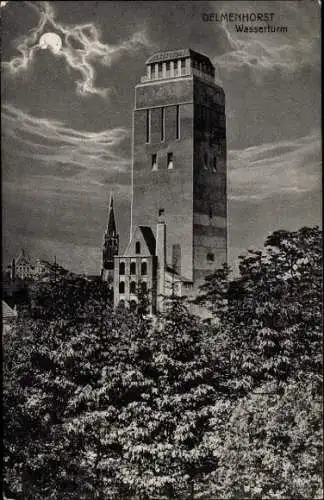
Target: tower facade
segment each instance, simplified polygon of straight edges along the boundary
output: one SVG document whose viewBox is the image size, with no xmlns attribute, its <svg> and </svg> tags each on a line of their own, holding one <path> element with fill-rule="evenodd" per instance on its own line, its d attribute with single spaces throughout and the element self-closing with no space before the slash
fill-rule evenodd
<svg viewBox="0 0 324 500">
<path fill-rule="evenodd" d="M 180 50 L 155 54 L 146 61 L 147 73 L 135 88 L 135 107 L 133 121 L 132 211 L 131 222 L 131 235 L 137 226 L 148 226 L 155 232 L 158 218 L 162 215 L 167 228 L 166 249 L 166 261 L 180 276 L 197 285 L 215 268 L 227 261 L 227 211 L 225 98 L 223 89 L 214 83 L 214 67 L 207 57 L 189 49 Z"/>
<path fill-rule="evenodd" d="M 102 272 L 101 274 L 103 281 L 113 284 L 114 276 L 114 257 L 118 254 L 119 248 L 119 235 L 117 232 L 116 224 L 113 205 L 113 196 L 111 195 L 109 204 L 108 217 L 107 227 L 104 236 L 102 259 Z"/>
</svg>

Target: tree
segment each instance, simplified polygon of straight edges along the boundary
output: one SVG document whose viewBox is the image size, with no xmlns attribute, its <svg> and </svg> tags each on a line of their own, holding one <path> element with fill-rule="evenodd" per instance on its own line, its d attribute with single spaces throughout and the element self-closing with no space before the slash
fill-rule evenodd
<svg viewBox="0 0 324 500">
<path fill-rule="evenodd" d="M 240 258 L 240 276 L 228 280 L 227 286 L 222 286 L 223 273 L 215 273 L 204 288 L 200 300 L 209 303 L 220 320 L 219 324 L 214 326 L 216 354 L 223 367 L 229 394 L 214 406 L 214 428 L 210 435 L 218 465 L 213 474 L 214 480 L 211 496 L 220 498 L 321 498 L 321 441 L 322 421 L 321 416 L 322 376 L 321 293 L 322 289 L 321 272 L 322 259 L 321 242 L 321 232 L 316 228 L 303 228 L 296 232 L 278 231 L 267 238 L 265 252 L 249 251 L 249 255 Z"/>
<path fill-rule="evenodd" d="M 298 498 L 323 498 L 322 481 L 322 404 L 318 380 L 309 375 L 287 381 L 281 394 L 277 393 L 271 383 L 265 384 L 257 391 L 251 393 L 229 406 L 215 408 L 214 431 L 211 437 L 218 462 L 218 466 L 214 473 L 214 480 L 211 492 L 212 498 Z"/>
<path fill-rule="evenodd" d="M 49 321 L 60 318 L 76 321 L 81 321 L 89 316 L 94 317 L 101 318 L 104 313 L 105 308 L 112 305 L 112 292 L 108 285 L 99 278 L 97 280 L 91 281 L 79 276 L 71 274 L 59 277 L 56 281 L 46 282 L 38 282 L 34 283 L 30 290 L 31 302 L 31 317 L 47 319 Z"/>
<path fill-rule="evenodd" d="M 322 368 L 321 351 L 321 319 L 322 315 L 321 302 L 322 283 L 321 278 L 322 255 L 321 248 L 321 233 L 318 227 L 313 228 L 303 228 L 296 232 L 278 231 L 266 239 L 266 251 L 249 251 L 249 255 L 240 258 L 240 276 L 228 279 L 228 269 L 218 270 L 210 277 L 202 289 L 198 302 L 209 304 L 220 321 L 216 328 L 221 341 L 224 363 L 228 363 L 232 387 L 244 393 L 267 381 L 276 380 L 279 386 L 297 371 L 321 373 Z"/>
<path fill-rule="evenodd" d="M 165 312 L 153 325 L 140 313 L 121 308 L 114 311 L 107 301 L 107 290 L 78 278 L 57 283 L 53 288 L 38 288 L 35 301 L 40 307 L 40 313 L 19 320 L 4 345 L 4 485 L 6 495 L 19 499 L 35 500 L 136 498 L 140 499 L 199 498 L 318 498 L 320 494 L 321 370 L 321 318 L 320 233 L 318 228 L 303 228 L 295 233 L 279 232 L 269 237 L 265 253 L 252 251 L 241 260 L 239 277 L 231 278 L 226 267 L 208 279 L 202 298 L 219 320 L 216 324 L 206 325 L 198 318 L 189 313 L 185 300 L 173 295 L 166 302 Z"/>
</svg>

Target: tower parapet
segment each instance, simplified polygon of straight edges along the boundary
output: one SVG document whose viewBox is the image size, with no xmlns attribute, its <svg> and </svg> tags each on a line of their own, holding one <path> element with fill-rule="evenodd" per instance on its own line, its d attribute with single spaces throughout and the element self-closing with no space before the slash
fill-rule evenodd
<svg viewBox="0 0 324 500">
<path fill-rule="evenodd" d="M 147 70 L 147 74 L 141 78 L 141 83 L 149 82 L 158 80 L 171 79 L 192 75 L 198 76 L 210 82 L 214 82 L 215 74 L 215 70 L 209 58 L 190 49 L 184 49 L 178 50 L 157 53 L 151 56 L 146 62 Z"/>
</svg>

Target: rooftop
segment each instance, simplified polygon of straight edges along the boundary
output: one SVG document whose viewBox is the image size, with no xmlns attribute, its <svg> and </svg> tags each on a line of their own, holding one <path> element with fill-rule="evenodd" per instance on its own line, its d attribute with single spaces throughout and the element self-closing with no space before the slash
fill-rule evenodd
<svg viewBox="0 0 324 500">
<path fill-rule="evenodd" d="M 208 57 L 189 48 L 159 52 L 154 54 L 146 60 L 147 74 L 141 78 L 141 83 L 147 83 L 155 80 L 172 79 L 195 75 L 209 82 L 214 83 L 215 73 L 215 68 Z"/>
<path fill-rule="evenodd" d="M 188 58 L 199 60 L 203 62 L 208 63 L 212 66 L 210 59 L 206 56 L 195 51 L 189 48 L 184 48 L 186 49 L 181 49 L 169 51 L 160 52 L 156 53 L 149 57 L 145 64 L 148 65 L 154 63 L 168 61 L 177 59 Z"/>
</svg>

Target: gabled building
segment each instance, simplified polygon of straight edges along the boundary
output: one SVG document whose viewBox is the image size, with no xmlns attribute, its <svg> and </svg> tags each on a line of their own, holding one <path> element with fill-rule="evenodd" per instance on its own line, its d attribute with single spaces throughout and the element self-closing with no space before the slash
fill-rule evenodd
<svg viewBox="0 0 324 500">
<path fill-rule="evenodd" d="M 115 306 L 122 305 L 128 305 L 132 308 L 136 307 L 138 296 L 141 291 L 148 296 L 150 304 L 150 310 L 153 314 L 156 310 L 157 288 L 157 281 L 158 263 L 156 253 L 157 246 L 154 234 L 149 226 L 140 226 L 135 229 L 131 239 L 123 255 L 116 256 L 114 260 L 114 302 Z"/>
<path fill-rule="evenodd" d="M 10 280 L 14 281 L 17 279 L 24 280 L 33 278 L 35 272 L 35 268 L 30 257 L 26 254 L 23 248 L 17 258 L 13 258 L 10 265 L 8 266 L 7 270 Z"/>
</svg>

